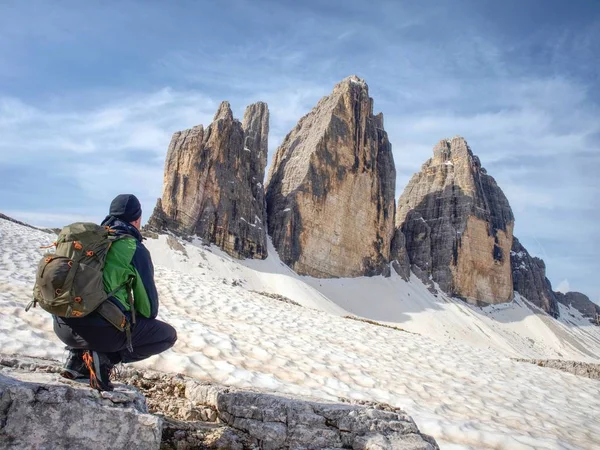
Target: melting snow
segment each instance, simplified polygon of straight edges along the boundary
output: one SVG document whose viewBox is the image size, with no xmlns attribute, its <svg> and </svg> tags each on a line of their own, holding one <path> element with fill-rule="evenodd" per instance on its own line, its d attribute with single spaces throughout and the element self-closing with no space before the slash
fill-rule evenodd
<svg viewBox="0 0 600 450">
<path fill-rule="evenodd" d="M 423 432 L 433 435 L 443 449 L 553 449 L 600 448 L 600 423 L 596 418 L 600 408 L 599 381 L 511 360 L 509 356 L 552 357 L 598 361 L 600 332 L 575 311 L 561 306 L 561 312 L 569 321 L 555 321 L 519 297 L 512 303 L 479 309 L 443 295 L 434 298 L 416 278 L 406 283 L 399 276 L 326 280 L 297 276 L 278 259 L 270 242 L 268 260 L 234 260 L 215 247 L 207 248 L 198 242 L 184 243 L 188 257 L 169 249 L 165 236 L 145 241 L 154 258 L 161 304 L 159 317 L 177 327 L 180 338 L 173 349 L 136 365 L 242 387 L 255 387 L 328 399 L 347 398 L 385 402 L 406 409 Z M 63 346 L 53 334 L 51 317 L 38 307 L 26 314 L 23 308 L 30 298 L 36 264 L 43 251 L 37 247 L 51 243 L 53 236 L 0 220 L 0 346 L 3 352 L 63 359 Z M 349 313 L 391 323 L 409 333 L 342 318 Z M 270 299 L 251 291 L 267 291 L 281 294 L 305 306 L 300 307 Z M 243 287 L 233 284 L 233 280 L 243 280 Z"/>
</svg>

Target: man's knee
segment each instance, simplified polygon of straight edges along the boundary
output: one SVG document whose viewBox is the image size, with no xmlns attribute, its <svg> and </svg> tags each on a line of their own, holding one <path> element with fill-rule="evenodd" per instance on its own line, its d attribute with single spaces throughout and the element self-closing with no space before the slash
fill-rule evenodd
<svg viewBox="0 0 600 450">
<path fill-rule="evenodd" d="M 174 327 L 167 323 L 156 319 L 148 319 L 143 330 L 144 340 L 151 342 L 163 342 L 171 344 L 170 346 L 174 345 L 177 339 L 177 333 Z"/>
<path fill-rule="evenodd" d="M 177 340 L 177 332 L 175 328 L 169 324 L 163 322 L 165 329 L 166 341 L 170 343 L 170 348 L 174 345 Z"/>
</svg>

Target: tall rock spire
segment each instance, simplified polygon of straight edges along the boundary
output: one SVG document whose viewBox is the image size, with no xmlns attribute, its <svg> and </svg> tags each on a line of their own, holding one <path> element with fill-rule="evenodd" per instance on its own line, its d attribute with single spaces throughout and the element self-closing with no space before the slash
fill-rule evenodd
<svg viewBox="0 0 600 450">
<path fill-rule="evenodd" d="M 174 134 L 166 157 L 162 197 L 159 201 L 149 222 L 150 228 L 165 229 L 188 235 L 196 235 L 219 246 L 231 255 L 240 258 L 263 258 L 267 257 L 266 232 L 266 212 L 262 182 L 266 165 L 269 113 L 266 103 L 257 103 L 247 108 L 243 124 L 234 119 L 229 103 L 222 102 L 211 124 L 206 129 L 201 125 Z"/>
<path fill-rule="evenodd" d="M 391 239 L 393 235 L 395 168 L 390 144 L 383 126 L 383 115 L 373 115 L 373 101 L 369 96 L 367 83 L 352 75 L 336 85 L 332 94 L 321 99 L 313 110 L 301 119 L 277 150 L 269 172 L 266 196 L 267 201 L 269 232 L 281 259 L 298 273 L 318 277 L 351 277 L 380 274 L 388 267 Z"/>
<path fill-rule="evenodd" d="M 471 303 L 497 303 L 510 301 L 513 297 L 513 288 L 510 255 L 513 237 L 514 218 L 507 199 L 492 177 L 488 175 L 463 138 L 457 137 L 450 140 L 443 140 L 434 147 L 434 156 L 423 165 L 421 171 L 413 176 L 398 202 L 393 258 L 407 260 L 404 254 L 398 254 L 405 250 L 413 270 L 425 281 L 434 280 L 444 292 L 464 298 Z"/>
</svg>

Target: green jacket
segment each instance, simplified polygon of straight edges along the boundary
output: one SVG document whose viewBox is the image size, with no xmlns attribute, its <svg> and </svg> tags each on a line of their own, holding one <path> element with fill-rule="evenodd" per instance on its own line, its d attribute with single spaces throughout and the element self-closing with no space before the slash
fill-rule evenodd
<svg viewBox="0 0 600 450">
<path fill-rule="evenodd" d="M 157 317 L 159 303 L 157 290 L 154 281 L 154 269 L 149 251 L 145 247 L 142 243 L 142 237 L 139 231 L 131 225 L 113 217 L 107 217 L 101 225 L 108 225 L 120 235 L 126 234 L 132 237 L 118 240 L 112 244 L 107 255 L 103 275 L 105 292 L 110 292 L 123 283 L 131 276 L 133 277 L 132 289 L 136 314 L 149 318 Z M 130 311 L 130 307 L 126 289 L 120 289 L 110 299 L 125 312 Z"/>
</svg>

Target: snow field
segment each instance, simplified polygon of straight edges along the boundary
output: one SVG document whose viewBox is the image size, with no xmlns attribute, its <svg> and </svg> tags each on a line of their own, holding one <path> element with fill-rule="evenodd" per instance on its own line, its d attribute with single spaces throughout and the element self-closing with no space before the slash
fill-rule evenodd
<svg viewBox="0 0 600 450">
<path fill-rule="evenodd" d="M 392 321 L 404 314 L 397 327 L 423 331 L 428 320 L 441 314 L 458 326 L 464 340 L 441 333 L 436 339 L 342 318 L 346 311 L 332 302 L 328 294 L 351 298 L 341 285 L 347 283 L 354 294 L 352 305 L 343 305 L 357 315 L 363 290 L 373 311 L 392 301 L 365 280 L 313 280 L 295 276 L 275 258 L 238 264 L 217 250 L 186 244 L 186 256 L 169 248 L 164 237 L 147 242 L 155 260 L 161 307 L 159 317 L 177 327 L 179 339 L 174 349 L 143 362 L 139 366 L 188 375 L 238 387 L 252 387 L 329 399 L 346 398 L 382 401 L 406 409 L 423 432 L 433 435 L 443 449 L 531 449 L 600 449 L 600 422 L 595 418 L 600 408 L 600 382 L 562 372 L 510 360 L 496 345 L 516 354 L 529 346 L 518 340 L 519 322 L 544 329 L 539 318 L 522 301 L 482 313 L 472 308 L 434 298 L 417 282 L 406 283 L 405 290 L 415 300 L 400 309 L 378 309 Z M 30 299 L 35 267 L 42 251 L 36 248 L 52 241 L 52 236 L 0 220 L 0 346 L 3 352 L 61 359 L 65 351 L 53 333 L 50 316 L 38 308 L 25 314 L 23 307 Z M 492 335 L 492 325 L 483 326 L 482 345 L 472 346 L 470 330 L 493 320 L 496 309 L 517 315 L 513 336 L 501 330 Z M 253 293 L 284 285 L 286 289 L 278 292 L 309 307 L 298 307 Z M 564 344 L 564 349 L 575 354 L 585 333 L 595 337 L 594 330 L 586 330 L 580 337 L 558 321 L 558 329 L 567 333 L 576 345 Z M 544 341 L 548 349 L 553 348 L 552 328 Z M 404 281 L 394 278 L 386 290 Z M 576 323 L 581 318 L 567 316 Z"/>
</svg>

